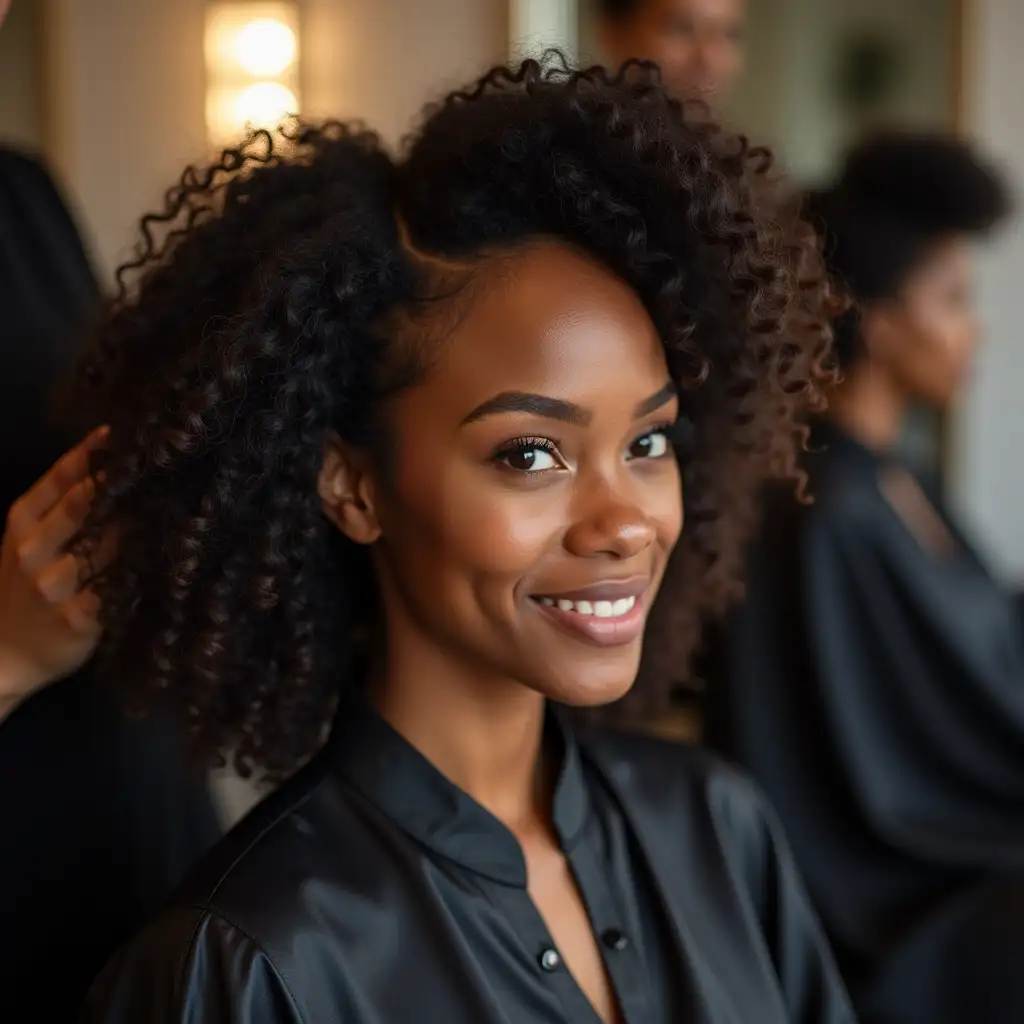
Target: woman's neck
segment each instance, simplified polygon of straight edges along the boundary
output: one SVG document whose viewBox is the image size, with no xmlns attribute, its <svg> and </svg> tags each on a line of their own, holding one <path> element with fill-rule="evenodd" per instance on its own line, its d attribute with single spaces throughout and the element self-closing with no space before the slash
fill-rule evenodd
<svg viewBox="0 0 1024 1024">
<path fill-rule="evenodd" d="M 890 374 L 870 360 L 864 360 L 850 371 L 842 383 L 833 393 L 829 401 L 828 418 L 843 432 L 870 449 L 884 451 L 893 448 L 898 442 L 908 403 L 905 393 L 895 384 Z"/>
<path fill-rule="evenodd" d="M 383 718 L 439 770 L 516 833 L 533 829 L 547 814 L 545 806 L 548 801 L 541 778 L 545 706 L 544 697 L 520 684 L 503 684 L 471 677 L 444 661 L 443 654 L 436 650 L 419 650 L 414 658 L 390 658 L 386 669 L 372 689 L 371 700 Z"/>
</svg>

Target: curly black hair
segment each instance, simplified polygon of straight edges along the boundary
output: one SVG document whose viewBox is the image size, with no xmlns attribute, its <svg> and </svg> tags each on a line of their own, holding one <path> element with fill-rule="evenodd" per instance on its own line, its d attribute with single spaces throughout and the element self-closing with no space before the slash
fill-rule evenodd
<svg viewBox="0 0 1024 1024">
<path fill-rule="evenodd" d="M 733 592 L 740 548 L 752 523 L 753 495 L 765 476 L 796 476 L 795 459 L 805 416 L 828 388 L 828 292 L 813 236 L 770 174 L 768 153 L 687 116 L 646 66 L 631 63 L 615 74 L 528 61 L 516 68 L 500 67 L 431 108 L 397 160 L 363 127 L 334 123 L 296 125 L 281 143 L 261 131 L 205 169 L 188 168 L 159 213 L 142 218 L 139 254 L 119 272 L 120 287 L 80 369 L 73 394 L 84 419 L 110 423 L 111 441 L 95 466 L 103 481 L 79 545 L 88 554 L 111 529 L 118 535 L 118 557 L 97 576 L 108 672 L 145 703 L 166 699 L 179 709 L 192 742 L 204 762 L 230 756 L 239 770 L 284 775 L 316 749 L 341 688 L 358 686 L 373 585 L 367 552 L 340 535 L 322 516 L 316 482 L 331 431 L 357 444 L 386 446 L 376 414 L 383 398 L 415 380 L 427 366 L 414 312 L 444 301 L 452 282 L 436 280 L 435 266 L 461 260 L 472 269 L 486 253 L 511 251 L 538 237 L 561 239 L 603 262 L 636 290 L 657 326 L 693 432 L 687 469 L 687 529 L 673 559 L 674 593 L 660 604 L 656 624 L 676 641 L 668 668 L 679 677 L 704 617 L 721 609 Z M 648 693 L 663 699 L 668 687 L 660 680 Z"/>
<path fill-rule="evenodd" d="M 859 309 L 865 304 L 897 297 L 909 276 L 937 241 L 949 235 L 983 236 L 1008 216 L 1012 203 L 1003 177 L 965 142 L 949 135 L 884 131 L 865 138 L 848 153 L 836 184 L 806 196 L 805 214 L 822 235 L 828 269 L 850 301 L 849 308 L 835 323 L 835 351 L 840 364 L 846 368 L 861 354 Z"/>
</svg>

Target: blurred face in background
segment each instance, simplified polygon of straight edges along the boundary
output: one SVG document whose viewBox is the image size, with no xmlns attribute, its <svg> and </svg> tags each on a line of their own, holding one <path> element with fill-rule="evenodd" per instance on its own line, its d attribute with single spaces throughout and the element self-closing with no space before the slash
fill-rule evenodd
<svg viewBox="0 0 1024 1024">
<path fill-rule="evenodd" d="M 865 311 L 863 324 L 866 355 L 882 364 L 898 389 L 910 400 L 941 408 L 948 406 L 969 383 L 979 336 L 974 304 L 973 255 L 968 239 L 952 236 L 935 243 L 925 258 L 910 274 L 897 299 L 876 304 Z"/>
<path fill-rule="evenodd" d="M 620 16 L 606 16 L 602 25 L 604 47 L 613 62 L 618 63 L 630 58 L 652 60 L 660 66 L 667 86 L 677 97 L 701 99 L 714 107 L 727 95 L 743 67 L 743 37 L 745 0 L 637 0 Z"/>
<path fill-rule="evenodd" d="M 5 17 L 10 6 L 11 0 L 0 0 L 0 23 L 1 25 Z"/>
</svg>

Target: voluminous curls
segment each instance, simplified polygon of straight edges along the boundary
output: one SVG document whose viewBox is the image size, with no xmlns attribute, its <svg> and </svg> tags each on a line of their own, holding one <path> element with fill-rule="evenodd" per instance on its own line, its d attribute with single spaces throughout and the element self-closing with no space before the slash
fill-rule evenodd
<svg viewBox="0 0 1024 1024">
<path fill-rule="evenodd" d="M 331 431 L 362 445 L 375 443 L 380 401 L 422 372 L 408 346 L 388 338 L 387 323 L 431 295 L 427 255 L 465 263 L 541 236 L 564 240 L 603 262 L 637 290 L 660 332 L 693 434 L 685 456 L 687 526 L 652 624 L 651 658 L 634 701 L 649 710 L 682 675 L 704 619 L 722 609 L 735 591 L 740 549 L 753 522 L 754 495 L 767 476 L 794 476 L 804 417 L 827 387 L 829 297 L 812 236 L 772 177 L 769 154 L 715 128 L 700 111 L 686 111 L 663 91 L 652 68 L 633 63 L 614 75 L 597 68 L 578 72 L 530 61 L 515 69 L 499 68 L 431 109 L 396 160 L 362 127 L 335 123 L 296 125 L 281 141 L 259 131 L 208 167 L 187 169 L 159 212 L 142 218 L 139 252 L 118 274 L 120 286 L 83 361 L 74 391 L 84 419 L 111 425 L 111 441 L 97 463 L 103 482 L 79 545 L 86 552 L 115 531 L 118 556 L 96 578 L 105 630 L 102 651 L 110 676 L 144 705 L 167 700 L 176 710 L 204 762 L 230 757 L 242 772 L 288 773 L 317 747 L 340 689 L 357 685 L 372 585 L 366 552 L 345 540 L 323 519 L 315 482 Z"/>
</svg>

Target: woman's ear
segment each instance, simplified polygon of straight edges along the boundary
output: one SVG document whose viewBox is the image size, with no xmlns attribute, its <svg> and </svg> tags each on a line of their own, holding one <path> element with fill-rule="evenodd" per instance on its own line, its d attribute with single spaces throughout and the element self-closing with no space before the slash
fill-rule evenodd
<svg viewBox="0 0 1024 1024">
<path fill-rule="evenodd" d="M 382 533 L 376 506 L 376 492 L 370 470 L 370 463 L 365 453 L 332 435 L 328 443 L 318 480 L 318 492 L 322 502 L 324 515 L 348 538 L 358 544 L 369 545 L 378 540 Z"/>
</svg>

